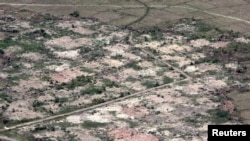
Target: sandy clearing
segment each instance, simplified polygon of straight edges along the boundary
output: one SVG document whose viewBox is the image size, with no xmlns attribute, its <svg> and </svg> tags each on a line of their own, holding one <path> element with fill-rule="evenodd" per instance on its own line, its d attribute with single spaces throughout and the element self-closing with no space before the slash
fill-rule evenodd
<svg viewBox="0 0 250 141">
<path fill-rule="evenodd" d="M 65 82 L 65 83 L 69 82 L 74 79 L 78 76 L 84 75 L 83 71 L 82 73 L 78 68 L 73 68 L 71 69 L 67 69 L 55 74 L 50 74 L 51 79 L 56 82 L 59 83 L 61 83 Z"/>
<path fill-rule="evenodd" d="M 115 31 L 117 32 L 113 32 L 108 36 L 119 38 L 117 39 L 125 38 L 128 34 L 128 32 L 120 31 Z"/>
<path fill-rule="evenodd" d="M 146 134 L 140 133 L 137 131 L 133 129 L 129 128 L 119 128 L 121 129 L 116 129 L 109 132 L 108 134 L 109 136 L 114 138 L 114 141 L 159 141 L 159 139 L 154 136 L 150 134 Z"/>
<path fill-rule="evenodd" d="M 90 121 L 102 123 L 107 123 L 112 121 L 113 116 L 109 114 L 96 113 L 91 115 L 89 114 L 85 114 L 81 115 L 81 119 L 84 121 Z"/>
<path fill-rule="evenodd" d="M 0 72 L 0 78 L 4 79 L 8 78 L 9 74 L 7 73 Z"/>
<path fill-rule="evenodd" d="M 30 24 L 30 22 L 24 21 L 20 22 L 19 22 L 14 25 L 16 26 L 27 29 L 31 29 L 32 27 Z"/>
<path fill-rule="evenodd" d="M 221 70 L 221 66 L 215 64 L 203 63 L 198 65 L 197 66 L 199 70 L 199 72 L 213 71 L 217 71 Z"/>
<path fill-rule="evenodd" d="M 62 21 L 56 25 L 61 28 L 70 30 L 74 32 L 79 33 L 83 35 L 89 35 L 95 33 L 95 32 L 89 29 L 81 27 L 86 23 L 79 21 Z"/>
<path fill-rule="evenodd" d="M 157 41 L 153 41 L 151 42 L 146 42 L 142 44 L 136 44 L 135 47 L 137 47 L 144 48 L 149 47 L 153 49 L 156 49 L 161 46 L 161 42 Z"/>
<path fill-rule="evenodd" d="M 235 70 L 238 68 L 238 64 L 236 63 L 227 63 L 229 64 L 225 64 L 225 67 L 230 69 Z"/>
<path fill-rule="evenodd" d="M 178 78 L 176 79 L 180 78 L 180 73 L 170 71 L 166 71 L 163 76 L 169 77 L 172 78 Z"/>
<path fill-rule="evenodd" d="M 55 99 L 54 97 L 48 94 L 44 95 L 42 95 L 37 98 L 37 101 L 42 102 L 51 101 Z"/>
<path fill-rule="evenodd" d="M 109 46 L 104 48 L 106 49 L 104 50 L 107 50 L 111 52 L 110 55 L 110 56 L 123 55 L 125 51 L 123 49 L 114 47 L 115 46 Z"/>
<path fill-rule="evenodd" d="M 132 53 L 128 53 L 126 52 L 122 54 L 124 58 L 135 61 L 140 61 L 141 59 L 141 57 L 133 54 Z"/>
<path fill-rule="evenodd" d="M 105 49 L 111 52 L 119 52 L 123 53 L 129 49 L 129 45 L 118 43 L 118 44 L 107 46 L 106 45 Z"/>
<path fill-rule="evenodd" d="M 156 76 L 156 71 L 153 69 L 145 69 L 147 70 L 142 70 L 138 71 L 138 74 L 144 77 L 147 76 Z"/>
<path fill-rule="evenodd" d="M 194 83 L 193 84 L 189 84 L 184 86 L 183 87 L 182 89 L 183 93 L 190 95 L 196 95 L 200 94 L 200 89 L 203 88 L 203 85 L 196 83 L 198 84 Z"/>
<path fill-rule="evenodd" d="M 54 55 L 59 58 L 64 58 L 73 59 L 77 59 L 77 58 L 79 55 L 80 49 L 76 49 L 78 50 L 72 50 L 59 52 L 59 51 L 54 52 Z"/>
<path fill-rule="evenodd" d="M 138 71 L 135 70 L 131 68 L 127 68 L 129 69 L 124 69 L 123 71 L 119 72 L 119 76 L 123 79 L 121 80 L 125 80 L 127 77 L 131 76 L 132 77 L 137 77 L 138 75 Z"/>
<path fill-rule="evenodd" d="M 162 47 L 158 48 L 159 51 L 164 53 L 167 54 L 171 54 L 175 52 L 187 52 L 191 51 L 191 47 L 183 45 L 181 46 L 176 44 L 172 44 L 170 45 L 166 45 Z"/>
<path fill-rule="evenodd" d="M 168 55 L 165 55 L 161 56 L 163 60 L 170 61 L 175 61 L 179 66 L 180 67 L 184 67 L 182 66 L 189 65 L 192 61 L 191 60 L 185 57 L 179 56 L 172 56 Z"/>
<path fill-rule="evenodd" d="M 188 72 L 188 73 L 197 71 L 198 69 L 199 71 L 199 68 L 195 66 L 187 66 L 184 70 L 184 72 Z"/>
<path fill-rule="evenodd" d="M 141 91 L 146 89 L 146 87 L 140 84 L 142 83 L 138 81 L 134 82 L 128 82 L 122 83 L 125 85 L 129 88 L 134 90 L 137 91 Z"/>
<path fill-rule="evenodd" d="M 198 39 L 196 40 L 191 40 L 190 42 L 191 46 L 196 47 L 194 48 L 198 48 L 209 45 L 210 43 L 208 40 L 204 39 Z"/>
<path fill-rule="evenodd" d="M 96 61 L 93 61 L 89 62 L 85 61 L 84 63 L 83 61 L 83 66 L 86 68 L 92 69 L 96 69 L 94 70 L 99 72 L 100 71 L 102 70 L 97 68 L 101 68 L 104 66 L 102 64 Z M 101 62 L 101 61 L 100 60 L 100 62 Z"/>
<path fill-rule="evenodd" d="M 102 141 L 96 137 L 92 136 L 90 132 L 90 131 L 87 130 L 81 127 L 68 127 L 67 129 L 66 127 L 66 132 L 67 132 L 71 134 L 76 136 L 78 140 L 83 141 Z"/>
<path fill-rule="evenodd" d="M 202 58 L 203 58 L 207 57 L 202 53 L 194 53 L 196 54 L 192 54 L 191 57 L 192 60 L 198 60 Z"/>
<path fill-rule="evenodd" d="M 42 138 L 40 139 L 48 137 L 51 138 L 59 138 L 64 136 L 65 134 L 65 132 L 60 130 L 57 130 L 52 132 L 50 131 L 42 132 L 33 134 L 36 139 L 39 139 Z"/>
<path fill-rule="evenodd" d="M 239 37 L 241 38 L 236 38 L 235 41 L 237 42 L 246 43 L 250 43 L 250 39 L 247 39 L 243 37 Z"/>
<path fill-rule="evenodd" d="M 43 57 L 41 54 L 32 52 L 28 52 L 30 53 L 25 53 L 20 56 L 31 61 L 38 61 L 42 59 Z"/>
<path fill-rule="evenodd" d="M 217 42 L 211 43 L 208 45 L 214 48 L 223 48 L 227 47 L 227 46 L 229 42 L 226 42 L 221 41 Z"/>
<path fill-rule="evenodd" d="M 52 70 L 57 72 L 61 72 L 62 71 L 70 68 L 70 65 L 66 63 L 62 63 L 64 64 L 57 66 L 59 65 L 54 65 L 46 66 L 47 69 Z"/>
<path fill-rule="evenodd" d="M 72 49 L 85 45 L 91 45 L 92 42 L 91 39 L 87 38 L 83 38 L 73 39 L 71 37 L 67 36 L 63 36 L 63 37 L 58 38 L 45 42 L 45 46 L 49 48 L 57 47 L 61 47 L 67 49 Z"/>
<path fill-rule="evenodd" d="M 130 118 L 134 119 L 134 118 L 138 119 L 143 118 L 148 115 L 148 111 L 145 107 L 139 106 L 135 106 L 131 107 L 123 107 L 122 112 L 128 115 L 129 115 Z"/>
<path fill-rule="evenodd" d="M 31 78 L 28 79 L 30 80 L 20 80 L 19 83 L 19 87 L 28 89 L 32 88 L 37 89 L 41 89 L 49 85 L 49 83 L 45 81 L 40 80 L 40 79 L 35 77 L 31 77 Z"/>
<path fill-rule="evenodd" d="M 124 65 L 124 63 L 118 60 L 116 60 L 108 58 L 103 58 L 103 62 L 107 64 L 112 67 L 116 67 L 117 68 Z"/>
<path fill-rule="evenodd" d="M 81 116 L 77 115 L 74 115 L 66 117 L 66 121 L 74 124 L 79 124 L 83 122 L 81 118 Z"/>
<path fill-rule="evenodd" d="M 223 80 L 217 80 L 213 77 L 205 77 L 204 80 L 205 84 L 209 86 L 210 87 L 219 89 L 223 88 L 227 86 L 226 82 Z"/>
<path fill-rule="evenodd" d="M 141 67 L 146 68 L 154 66 L 153 65 L 153 63 L 148 61 L 141 61 L 143 62 L 139 62 L 138 65 Z"/>
<path fill-rule="evenodd" d="M 190 101 L 190 99 L 186 97 L 176 97 L 170 94 L 164 93 L 160 93 L 160 94 L 157 92 L 159 94 L 155 95 L 150 95 L 146 97 L 146 99 L 150 100 L 158 104 L 163 103 L 167 103 L 165 102 L 169 103 L 180 104 L 184 104 Z"/>
</svg>

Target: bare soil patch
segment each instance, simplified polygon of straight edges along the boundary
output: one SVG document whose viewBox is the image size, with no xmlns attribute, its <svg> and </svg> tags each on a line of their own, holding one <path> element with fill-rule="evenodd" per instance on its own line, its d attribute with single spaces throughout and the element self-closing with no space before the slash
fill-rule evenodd
<svg viewBox="0 0 250 141">
<path fill-rule="evenodd" d="M 92 43 L 90 39 L 86 38 L 84 38 L 72 39 L 72 38 L 68 36 L 65 36 L 58 38 L 51 40 L 50 40 L 45 43 L 45 47 L 46 45 L 48 48 L 53 47 L 61 47 L 67 49 L 72 49 L 83 46 L 84 45 L 90 45 Z"/>
<path fill-rule="evenodd" d="M 59 83 L 61 83 L 65 82 L 65 83 L 69 82 L 74 79 L 78 76 L 80 76 L 84 74 L 84 73 L 77 68 L 73 68 L 71 69 L 67 69 L 55 74 L 50 74 L 51 79 L 56 82 Z"/>
</svg>

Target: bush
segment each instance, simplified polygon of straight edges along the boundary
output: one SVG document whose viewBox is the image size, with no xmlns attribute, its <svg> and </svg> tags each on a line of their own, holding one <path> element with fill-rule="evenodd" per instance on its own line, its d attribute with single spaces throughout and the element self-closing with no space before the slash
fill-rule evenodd
<svg viewBox="0 0 250 141">
<path fill-rule="evenodd" d="M 87 84 L 92 82 L 92 77 L 88 76 L 86 76 L 82 75 L 84 76 L 79 76 L 75 79 L 73 80 L 69 83 L 63 83 L 57 86 L 56 88 L 58 89 L 62 89 L 66 87 L 66 88 L 70 89 L 74 89 L 74 88 L 79 86 L 83 86 Z"/>
<path fill-rule="evenodd" d="M 196 64 L 205 63 L 219 63 L 219 60 L 216 58 L 208 57 L 207 57 L 200 59 L 200 60 L 195 62 Z"/>
<path fill-rule="evenodd" d="M 102 127 L 106 126 L 106 123 L 102 123 L 90 121 L 84 121 L 84 123 L 82 125 L 83 128 L 88 128 L 86 129 L 95 128 Z"/>
<path fill-rule="evenodd" d="M 1 48 L 0 50 L 0 55 L 3 55 L 4 53 L 4 52 Z"/>
<path fill-rule="evenodd" d="M 106 79 L 103 80 L 104 86 L 105 87 L 118 87 L 118 85 L 113 81 Z"/>
<path fill-rule="evenodd" d="M 54 102 L 57 103 L 63 103 L 68 102 L 68 98 L 63 97 L 65 98 L 60 98 L 56 97 Z"/>
<path fill-rule="evenodd" d="M 159 86 L 159 83 L 156 81 L 150 81 L 148 80 L 144 82 L 143 81 L 142 85 L 148 87 L 146 88 L 151 88 Z"/>
<path fill-rule="evenodd" d="M 69 14 L 70 16 L 75 17 L 79 17 L 80 15 L 78 11 L 74 11 L 74 12 Z"/>
<path fill-rule="evenodd" d="M 89 95 L 96 94 L 101 94 L 104 90 L 105 92 L 105 87 L 99 87 L 92 85 L 90 85 L 90 86 L 83 90 L 81 90 L 81 93 L 82 95 L 87 94 L 91 94 Z"/>
<path fill-rule="evenodd" d="M 164 84 L 172 83 L 173 81 L 173 79 L 168 77 L 164 76 L 163 81 Z"/>
<path fill-rule="evenodd" d="M 104 103 L 105 101 L 106 100 L 102 99 L 98 98 L 100 99 L 93 99 L 92 102 L 93 105 Z"/>
<path fill-rule="evenodd" d="M 135 70 L 141 70 L 142 69 L 138 64 L 137 66 L 137 62 L 133 61 L 128 63 L 123 67 L 129 68 L 133 68 Z"/>
<path fill-rule="evenodd" d="M 215 109 L 213 110 L 209 110 L 208 112 L 211 116 L 212 123 L 213 122 L 218 124 L 219 123 L 224 123 L 229 121 L 230 119 L 230 114 L 226 111 L 224 111 L 220 109 Z"/>
</svg>

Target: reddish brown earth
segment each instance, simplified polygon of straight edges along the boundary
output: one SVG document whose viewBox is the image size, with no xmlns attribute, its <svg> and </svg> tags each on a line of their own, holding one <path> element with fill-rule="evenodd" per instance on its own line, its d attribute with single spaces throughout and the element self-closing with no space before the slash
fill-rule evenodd
<svg viewBox="0 0 250 141">
<path fill-rule="evenodd" d="M 121 129 L 116 129 L 109 132 L 108 134 L 109 136 L 114 138 L 114 141 L 159 141 L 159 139 L 157 137 L 153 136 L 154 135 L 140 133 L 133 129 L 125 128 L 119 128 Z"/>
<path fill-rule="evenodd" d="M 125 107 L 123 108 L 123 112 L 128 115 L 135 118 L 142 118 L 146 116 L 147 114 L 147 109 L 145 107 L 139 106 L 136 106 L 132 107 Z"/>
</svg>

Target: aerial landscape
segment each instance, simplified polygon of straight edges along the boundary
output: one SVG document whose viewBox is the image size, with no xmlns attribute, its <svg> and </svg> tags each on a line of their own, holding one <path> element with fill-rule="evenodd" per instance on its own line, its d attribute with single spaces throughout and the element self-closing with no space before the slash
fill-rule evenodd
<svg viewBox="0 0 250 141">
<path fill-rule="evenodd" d="M 207 125 L 238 124 L 236 125 L 250 124 L 250 12 L 250 0 L 106 0 L 43 0 L 0 0 L 0 127 L 0 140 L 7 141 L 207 141 Z"/>
</svg>

